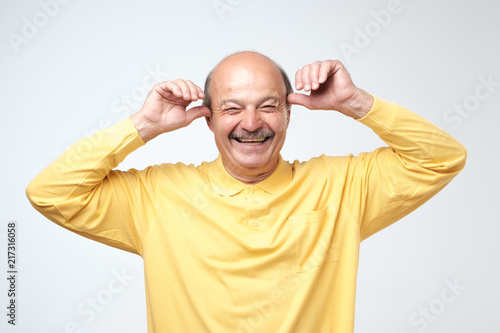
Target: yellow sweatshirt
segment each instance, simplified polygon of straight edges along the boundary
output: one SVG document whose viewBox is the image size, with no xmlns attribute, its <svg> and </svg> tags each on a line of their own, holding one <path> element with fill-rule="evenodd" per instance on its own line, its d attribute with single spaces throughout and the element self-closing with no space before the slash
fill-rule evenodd
<svg viewBox="0 0 500 333">
<path fill-rule="evenodd" d="M 466 149 L 443 130 L 404 108 L 377 98 L 371 111 L 359 121 L 369 127 L 390 146 L 356 156 L 329 157 L 323 155 L 305 162 L 281 162 L 270 177 L 255 185 L 246 185 L 231 177 L 224 168 L 220 159 L 197 166 L 181 164 L 160 164 L 141 170 L 118 171 L 113 169 L 130 153 L 144 144 L 128 117 L 110 128 L 78 142 L 40 173 L 28 186 L 27 194 L 34 207 L 52 221 L 83 236 L 142 256 L 144 264 L 149 332 L 163 333 L 170 332 L 266 332 L 321 332 L 352 333 L 354 329 L 355 291 L 360 242 L 411 212 L 439 191 L 465 166 Z"/>
</svg>

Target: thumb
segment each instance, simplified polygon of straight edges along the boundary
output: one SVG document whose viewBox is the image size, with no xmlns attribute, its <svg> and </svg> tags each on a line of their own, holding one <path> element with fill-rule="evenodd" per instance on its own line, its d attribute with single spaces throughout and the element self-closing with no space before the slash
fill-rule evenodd
<svg viewBox="0 0 500 333">
<path fill-rule="evenodd" d="M 194 120 L 201 117 L 209 117 L 211 116 L 211 112 L 209 108 L 205 106 L 196 106 L 186 111 L 186 126 L 188 125 Z"/>
<path fill-rule="evenodd" d="M 311 104 L 310 103 L 310 96 L 308 95 L 303 94 L 299 93 L 290 93 L 287 97 L 287 101 L 291 104 L 305 106 L 303 107 L 310 108 Z"/>
</svg>

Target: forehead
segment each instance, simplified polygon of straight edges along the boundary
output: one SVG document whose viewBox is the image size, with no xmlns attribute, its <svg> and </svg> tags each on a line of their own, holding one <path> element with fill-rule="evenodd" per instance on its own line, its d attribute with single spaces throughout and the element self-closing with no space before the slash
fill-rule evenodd
<svg viewBox="0 0 500 333">
<path fill-rule="evenodd" d="M 211 91 L 214 101 L 223 99 L 248 97 L 249 98 L 261 98 L 265 95 L 276 98 L 286 96 L 286 90 L 280 70 L 273 61 L 263 56 L 246 55 L 244 56 L 235 56 L 224 60 L 215 68 L 212 76 Z"/>
</svg>

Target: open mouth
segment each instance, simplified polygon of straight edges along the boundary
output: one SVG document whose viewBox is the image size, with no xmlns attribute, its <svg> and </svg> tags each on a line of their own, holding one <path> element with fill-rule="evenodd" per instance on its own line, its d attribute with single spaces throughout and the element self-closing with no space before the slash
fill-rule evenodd
<svg viewBox="0 0 500 333">
<path fill-rule="evenodd" d="M 260 138 L 233 138 L 237 141 L 242 144 L 249 145 L 258 145 L 262 144 L 270 138 L 271 137 L 262 137 Z"/>
<path fill-rule="evenodd" d="M 233 139 L 242 144 L 251 146 L 260 145 L 261 145 L 273 137 L 274 137 L 274 132 L 270 131 L 266 131 L 264 132 L 260 131 L 260 132 L 235 133 L 230 133 L 230 138 Z"/>
</svg>

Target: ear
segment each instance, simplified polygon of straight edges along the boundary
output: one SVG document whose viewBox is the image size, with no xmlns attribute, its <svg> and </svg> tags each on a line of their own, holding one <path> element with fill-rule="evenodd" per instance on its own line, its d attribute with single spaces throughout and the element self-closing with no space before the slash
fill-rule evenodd
<svg viewBox="0 0 500 333">
<path fill-rule="evenodd" d="M 291 104 L 287 109 L 287 126 L 288 128 L 289 124 L 291 116 Z"/>
<path fill-rule="evenodd" d="M 212 120 L 212 116 L 210 117 L 205 117 L 207 124 L 209 128 L 213 133 L 214 131 Z"/>
</svg>

